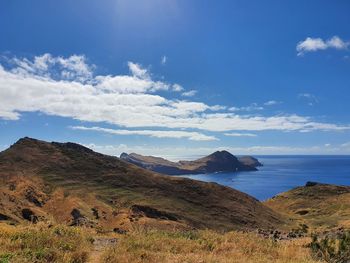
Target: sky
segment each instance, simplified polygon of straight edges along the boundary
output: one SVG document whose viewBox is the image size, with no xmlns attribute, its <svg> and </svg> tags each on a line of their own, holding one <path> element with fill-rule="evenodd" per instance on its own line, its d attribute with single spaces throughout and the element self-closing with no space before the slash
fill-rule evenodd
<svg viewBox="0 0 350 263">
<path fill-rule="evenodd" d="M 350 27 L 350 2 L 346 0 L 311 0 L 307 1 L 253 0 L 124 0 L 58 1 L 36 0 L 32 1 L 2 0 L 0 7 L 0 151 L 5 149 L 22 137 L 27 136 L 48 141 L 77 142 L 103 153 L 117 155 L 124 151 L 179 159 L 225 149 L 235 154 L 350 154 Z"/>
</svg>

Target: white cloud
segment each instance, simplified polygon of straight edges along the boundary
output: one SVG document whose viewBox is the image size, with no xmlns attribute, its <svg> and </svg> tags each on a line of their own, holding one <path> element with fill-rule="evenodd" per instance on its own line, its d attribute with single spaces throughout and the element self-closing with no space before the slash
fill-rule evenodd
<svg viewBox="0 0 350 263">
<path fill-rule="evenodd" d="M 180 85 L 175 83 L 175 84 L 172 85 L 172 90 L 176 92 L 180 92 L 184 90 L 184 88 Z"/>
<path fill-rule="evenodd" d="M 350 129 L 349 125 L 339 125 L 331 123 L 322 123 L 314 121 L 311 117 L 295 115 L 258 116 L 237 114 L 235 109 L 226 110 L 225 105 L 208 105 L 202 102 L 172 99 L 154 93 L 160 90 L 167 90 L 173 92 L 172 88 L 174 84 L 153 80 L 149 72 L 136 63 L 129 62 L 131 75 L 118 75 L 94 76 L 92 70 L 88 75 L 85 70 L 93 68 L 89 65 L 84 65 L 85 58 L 68 58 L 54 57 L 47 54 L 31 61 L 27 59 L 17 60 L 14 67 L 6 69 L 0 65 L 0 118 L 10 120 L 18 120 L 23 112 L 39 112 L 44 114 L 71 118 L 82 121 L 113 124 L 126 128 L 139 128 L 143 130 L 164 128 L 177 130 L 192 129 L 215 132 L 277 130 L 282 131 L 345 130 Z M 240 110 L 259 110 L 261 106 L 253 104 L 247 107 L 236 108 Z M 61 74 L 65 69 L 73 73 L 74 79 L 68 79 Z M 61 61 L 54 63 L 50 61 Z"/>
<path fill-rule="evenodd" d="M 84 82 L 89 80 L 92 78 L 95 65 L 89 65 L 85 56 L 81 55 L 73 55 L 67 58 L 61 57 L 54 57 L 50 54 L 46 53 L 46 54 L 39 56 L 34 57 L 33 62 L 25 58 L 24 59 L 14 58 L 9 61 L 15 66 L 12 70 L 13 73 L 24 76 L 39 77 L 43 77 L 57 79 L 77 81 Z"/>
<path fill-rule="evenodd" d="M 138 78 L 145 79 L 149 79 L 150 77 L 148 71 L 141 66 L 140 64 L 134 63 L 129 61 L 128 64 L 129 69 L 133 76 Z"/>
<path fill-rule="evenodd" d="M 303 41 L 301 41 L 298 43 L 296 48 L 298 56 L 300 56 L 307 52 L 313 52 L 321 50 L 325 50 L 331 48 L 340 50 L 344 50 L 347 49 L 350 44 L 350 42 L 347 42 L 343 40 L 337 36 L 333 36 L 333 37 L 327 40 L 324 40 L 320 38 L 312 38 L 308 37 Z"/>
<path fill-rule="evenodd" d="M 197 90 L 189 90 L 191 91 L 184 92 L 181 94 L 182 96 L 187 97 L 192 97 L 197 94 Z"/>
<path fill-rule="evenodd" d="M 252 103 L 251 105 L 243 107 L 231 107 L 230 106 L 229 111 L 237 112 L 235 111 L 259 111 L 264 109 L 264 107 L 260 106 L 256 103 Z"/>
<path fill-rule="evenodd" d="M 301 55 L 305 53 L 305 52 L 309 52 L 314 51 L 327 49 L 328 46 L 327 45 L 321 38 L 311 38 L 309 37 L 304 40 L 305 41 L 301 41 L 297 44 L 297 48 L 298 55 Z"/>
<path fill-rule="evenodd" d="M 161 63 L 160 61 L 161 65 L 165 65 L 167 62 L 167 55 L 166 57 L 165 55 L 161 57 Z"/>
<path fill-rule="evenodd" d="M 228 107 L 221 105 L 213 105 L 215 106 L 210 106 L 209 109 L 213 111 L 217 111 L 224 110 Z"/>
<path fill-rule="evenodd" d="M 234 137 L 257 137 L 257 135 L 256 134 L 248 133 L 224 133 L 224 135 Z"/>
<path fill-rule="evenodd" d="M 347 49 L 347 48 L 350 44 L 349 42 L 346 42 L 339 38 L 340 37 L 335 36 L 333 37 L 326 42 L 328 46 L 329 47 L 337 49 Z"/>
<path fill-rule="evenodd" d="M 76 130 L 94 131 L 107 133 L 117 135 L 138 135 L 154 137 L 159 138 L 174 138 L 179 139 L 184 138 L 195 141 L 209 141 L 218 140 L 216 137 L 212 136 L 208 136 L 204 134 L 196 132 L 180 131 L 173 130 L 169 131 L 157 130 L 129 130 L 115 129 L 111 129 L 99 127 L 72 126 L 71 129 Z"/>
<path fill-rule="evenodd" d="M 283 102 L 272 100 L 268 101 L 263 104 L 266 106 L 271 106 L 280 104 Z"/>
<path fill-rule="evenodd" d="M 299 92 L 298 97 L 302 97 L 312 99 L 316 99 L 316 96 L 312 94 L 308 93 L 300 93 Z"/>
<path fill-rule="evenodd" d="M 121 75 L 119 76 L 96 76 L 95 81 L 96 82 L 95 86 L 99 89 L 107 92 L 120 93 L 128 94 L 133 93 L 138 93 L 155 92 L 161 90 L 169 90 L 169 85 L 163 82 L 159 81 L 154 81 L 150 79 L 143 79 L 133 76 Z"/>
<path fill-rule="evenodd" d="M 341 143 L 341 147 L 345 148 L 349 148 L 350 150 L 350 142 L 347 142 L 342 144 Z"/>
</svg>

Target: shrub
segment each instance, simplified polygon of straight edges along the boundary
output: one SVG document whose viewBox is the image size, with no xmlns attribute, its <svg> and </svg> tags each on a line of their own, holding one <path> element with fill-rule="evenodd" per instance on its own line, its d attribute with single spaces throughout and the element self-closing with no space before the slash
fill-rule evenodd
<svg viewBox="0 0 350 263">
<path fill-rule="evenodd" d="M 329 263 L 345 263 L 350 262 L 350 232 L 346 232 L 337 236 L 331 237 L 327 236 L 320 238 L 316 235 L 312 235 L 312 241 L 310 244 L 311 250 L 313 254 L 316 259 L 321 259 Z"/>
<path fill-rule="evenodd" d="M 13 254 L 11 253 L 7 253 L 3 254 L 0 254 L 0 263 L 9 263 L 11 258 L 13 257 Z"/>
</svg>

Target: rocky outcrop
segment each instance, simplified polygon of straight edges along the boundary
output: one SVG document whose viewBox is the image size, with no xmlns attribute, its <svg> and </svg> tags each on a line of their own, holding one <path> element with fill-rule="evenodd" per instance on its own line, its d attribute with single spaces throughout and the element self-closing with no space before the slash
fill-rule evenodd
<svg viewBox="0 0 350 263">
<path fill-rule="evenodd" d="M 76 208 L 74 208 L 71 212 L 72 220 L 70 224 L 72 226 L 82 226 L 93 227 L 95 224 L 85 216 L 81 213 L 81 211 Z"/>
<path fill-rule="evenodd" d="M 156 209 L 149 206 L 135 205 L 134 204 L 131 208 L 132 213 L 135 214 L 140 214 L 146 216 L 150 218 L 154 218 L 166 220 L 176 221 L 178 220 L 176 216 L 172 214 L 162 211 Z"/>
<path fill-rule="evenodd" d="M 195 174 L 207 173 L 224 172 L 249 171 L 257 171 L 256 167 L 263 165 L 255 158 L 248 156 L 246 156 L 239 158 L 226 151 L 217 151 L 205 157 L 192 161 L 185 161 L 173 162 L 159 157 L 145 156 L 133 153 L 129 154 L 123 153 L 120 155 L 120 159 L 136 165 L 146 169 L 165 174 L 172 175 Z"/>
<path fill-rule="evenodd" d="M 37 223 L 38 221 L 38 216 L 36 215 L 35 214 L 31 209 L 25 208 L 26 209 L 22 209 L 22 211 L 21 211 L 23 219 L 27 220 L 33 223 Z"/>
</svg>

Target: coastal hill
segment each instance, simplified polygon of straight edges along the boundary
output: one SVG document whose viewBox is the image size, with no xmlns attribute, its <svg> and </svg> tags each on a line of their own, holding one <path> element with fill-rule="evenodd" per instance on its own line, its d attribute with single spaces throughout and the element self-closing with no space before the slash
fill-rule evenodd
<svg viewBox="0 0 350 263">
<path fill-rule="evenodd" d="M 284 224 L 284 220 L 278 213 L 267 207 L 251 196 L 231 188 L 212 183 L 200 182 L 185 178 L 165 176 L 139 167 L 124 161 L 118 158 L 97 153 L 86 147 L 73 143 L 46 142 L 25 137 L 21 139 L 9 148 L 0 153 L 0 221 L 13 223 L 45 221 L 70 225 L 82 225 L 100 229 L 111 230 L 122 232 L 137 226 L 155 227 L 159 229 L 196 229 L 207 228 L 215 230 L 254 229 L 274 229 Z M 227 159 L 237 160 L 227 153 Z M 216 158 L 216 153 L 210 158 Z"/>
<path fill-rule="evenodd" d="M 211 262 L 322 262 L 310 248 L 310 233 L 329 233 L 334 236 L 345 233 L 343 228 L 350 228 L 350 187 L 327 185 L 309 182 L 303 187 L 299 187 L 278 195 L 263 203 L 248 195 L 228 187 L 174 176 L 167 176 L 144 169 L 115 157 L 104 155 L 75 143 L 51 143 L 28 138 L 23 138 L 6 150 L 0 153 L 0 233 L 1 239 L 0 262 L 76 262 L 196 262 L 200 261 Z"/>
<path fill-rule="evenodd" d="M 140 167 L 160 173 L 171 175 L 196 174 L 220 172 L 250 171 L 256 171 L 258 166 L 262 165 L 257 159 L 250 156 L 244 156 L 239 158 L 226 151 L 217 151 L 207 156 L 193 161 L 185 161 L 173 162 L 159 157 L 149 156 L 145 156 L 134 153 L 128 154 L 123 152 L 120 156 L 120 159 L 136 165 Z"/>
<path fill-rule="evenodd" d="M 295 188 L 289 191 L 279 194 L 265 202 L 265 204 L 276 211 L 278 211 L 288 217 L 292 220 L 299 223 L 306 224 L 310 227 L 318 231 L 341 227 L 350 228 L 350 187 L 311 182 L 307 182 L 305 186 Z"/>
</svg>

